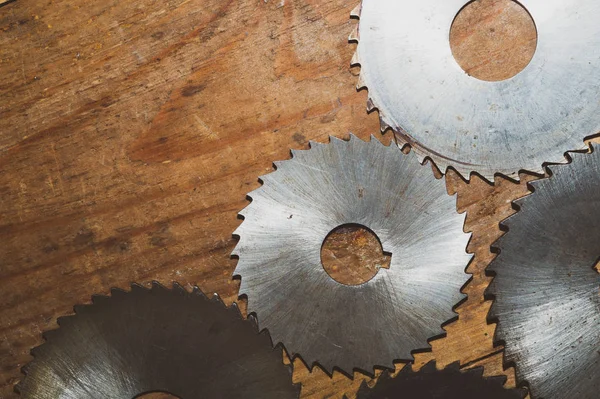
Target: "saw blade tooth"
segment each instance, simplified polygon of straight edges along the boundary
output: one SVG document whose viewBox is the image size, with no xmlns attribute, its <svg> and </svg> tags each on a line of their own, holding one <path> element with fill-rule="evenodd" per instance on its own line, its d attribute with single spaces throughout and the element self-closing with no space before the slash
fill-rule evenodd
<svg viewBox="0 0 600 399">
<path fill-rule="evenodd" d="M 543 185 L 548 179 L 546 178 L 542 178 L 540 179 L 531 181 L 527 183 L 528 187 L 535 189 L 533 191 L 537 190 L 539 185 Z"/>
<path fill-rule="evenodd" d="M 330 135 L 329 137 L 330 145 L 337 146 L 341 146 L 346 145 L 346 141 L 342 139 L 335 136 Z"/>
<path fill-rule="evenodd" d="M 520 363 L 518 354 L 514 352 L 511 347 L 507 348 L 505 344 L 504 351 L 504 360 L 505 364 L 514 365 L 519 365 Z M 507 336 L 501 328 L 499 324 L 497 328 L 498 333 L 497 336 L 499 341 L 506 342 Z M 518 366 L 517 367 L 516 371 L 518 375 L 519 373 Z M 523 380 L 523 377 L 521 376 L 520 380 Z"/>
<path fill-rule="evenodd" d="M 91 300 L 92 304 L 96 305 L 98 306 L 106 303 L 110 301 L 110 299 L 108 296 L 104 295 L 98 295 L 92 295 Z"/>
<path fill-rule="evenodd" d="M 461 371 L 461 368 L 460 361 L 456 361 L 452 363 L 445 367 L 446 370 Z M 469 369 L 465 372 L 471 372 L 472 369 Z M 437 370 L 437 367 L 436 368 Z"/>
<path fill-rule="evenodd" d="M 411 146 L 412 150 L 411 151 L 417 159 L 418 163 L 422 165 L 425 161 L 427 159 L 427 155 L 424 154 L 419 151 L 416 151 L 414 147 Z M 402 140 L 398 139 L 398 144 L 399 148 L 403 148 L 404 145 L 411 145 L 410 142 L 403 138 Z M 443 173 L 445 174 L 445 170 Z M 403 144 L 402 145 L 402 146 L 399 145 Z"/>
<path fill-rule="evenodd" d="M 431 373 L 438 371 L 438 369 L 435 360 L 431 360 L 420 369 L 420 371 Z"/>
<path fill-rule="evenodd" d="M 273 171 L 273 172 L 263 175 L 259 176 L 258 180 L 262 183 L 263 187 L 265 185 L 274 184 L 272 183 L 278 180 L 276 176 L 277 176 L 276 171 Z"/>
<path fill-rule="evenodd" d="M 492 381 L 497 384 L 503 386 L 505 386 L 507 381 L 507 376 L 503 375 L 498 375 L 500 376 L 494 376 L 484 377 L 486 378 L 491 381 Z M 482 377 L 483 375 L 483 368 L 482 370 Z"/>
<path fill-rule="evenodd" d="M 502 245 L 501 244 L 506 238 L 506 234 L 511 228 L 512 223 L 514 219 L 514 216 L 518 213 L 514 213 L 506 218 L 500 222 L 499 223 L 499 228 L 505 233 L 501 235 L 492 245 L 492 247 L 500 249 Z"/>
<path fill-rule="evenodd" d="M 512 203 L 513 205 L 518 207 L 519 209 L 522 208 L 523 204 L 527 201 L 527 197 L 530 197 L 528 196 L 532 194 L 530 193 L 528 193 L 528 194 L 520 198 L 513 200 Z M 505 219 L 506 220 L 509 218 Z M 511 216 L 513 216 L 512 214 Z M 509 217 L 510 219 L 510 216 Z"/>
<path fill-rule="evenodd" d="M 368 98 L 367 103 L 367 111 L 370 112 L 374 111 L 376 108 L 374 101 L 370 98 Z"/>
<path fill-rule="evenodd" d="M 358 42 L 359 40 L 359 31 L 358 26 L 355 26 L 351 32 L 348 39 L 351 42 Z"/>
<path fill-rule="evenodd" d="M 59 334 L 59 330 L 58 328 L 42 332 L 42 336 L 46 342 L 47 343 L 57 339 L 57 338 Z M 46 343 L 43 344 L 38 346 L 34 348 L 33 348 L 31 352 L 34 357 L 35 353 L 39 353 L 39 351 L 44 350 L 43 348 L 45 344 Z"/>
<path fill-rule="evenodd" d="M 158 281 L 154 280 L 155 281 L 152 281 L 150 290 L 142 291 L 141 290 L 142 293 L 153 292 L 160 294 L 166 294 L 170 292 L 171 290 Z"/>
<path fill-rule="evenodd" d="M 68 327 L 72 326 L 74 317 L 72 316 L 74 315 L 70 315 L 66 316 L 61 316 L 57 318 L 57 324 L 62 328 Z M 78 305 L 78 310 L 80 314 L 85 312 L 85 307 L 82 305 Z"/>
<path fill-rule="evenodd" d="M 288 161 L 293 162 L 303 161 L 304 160 L 306 155 L 309 150 L 295 149 L 290 150 L 292 158 Z"/>
<path fill-rule="evenodd" d="M 243 216 L 246 215 L 246 212 L 251 210 L 252 208 L 251 207 L 254 202 L 255 201 L 259 198 L 261 198 L 264 190 L 263 186 L 262 186 L 248 193 L 247 196 L 248 197 L 252 199 L 252 202 L 238 213 L 239 214 Z"/>
<path fill-rule="evenodd" d="M 75 314 L 82 314 L 86 312 L 92 305 L 82 304 L 78 304 L 73 307 L 73 309 Z M 63 318 L 61 317 L 56 320 L 59 321 Z M 68 317 L 70 316 L 65 316 Z M 60 326 L 60 321 L 59 323 Z"/>
<path fill-rule="evenodd" d="M 235 314 L 235 316 L 241 319 L 243 318 L 242 314 L 237 302 L 233 301 L 231 304 L 227 309 L 231 312 Z"/>
<path fill-rule="evenodd" d="M 495 283 L 494 282 L 495 278 L 492 278 L 492 280 L 486 288 L 485 291 L 485 295 L 491 296 L 495 296 L 497 292 L 497 288 Z M 495 315 L 495 310 L 494 302 L 493 302 L 490 307 L 489 315 L 491 316 Z M 494 271 L 489 269 L 489 265 L 487 270 L 486 270 Z"/>
<path fill-rule="evenodd" d="M 239 291 L 239 296 L 247 296 L 248 298 L 248 313 L 250 313 L 250 304 L 251 298 L 249 298 L 247 285 L 248 285 L 246 280 L 244 279 L 240 270 L 243 270 L 243 266 L 241 267 L 240 268 L 240 263 L 239 261 L 237 266 L 235 270 L 234 275 L 241 276 Z"/>
<path fill-rule="evenodd" d="M 380 124 L 380 128 L 382 132 L 384 132 L 388 129 L 391 128 L 390 126 L 385 120 L 381 114 L 379 116 Z"/>
<path fill-rule="evenodd" d="M 282 168 L 287 162 L 287 160 L 284 160 L 280 161 L 274 161 L 273 164 L 276 170 L 278 170 Z"/>
<path fill-rule="evenodd" d="M 217 303 L 223 306 L 224 307 L 226 307 L 225 303 L 223 301 L 220 296 L 216 293 L 213 293 L 210 299 L 211 301 L 212 302 Z"/>
<path fill-rule="evenodd" d="M 175 281 L 173 281 L 172 286 L 172 290 L 176 293 L 180 294 L 181 295 L 188 295 L 189 293 L 184 286 L 183 286 L 179 283 Z"/>
<path fill-rule="evenodd" d="M 231 252 L 231 256 L 237 256 L 239 259 L 240 253 L 244 253 L 244 249 L 243 249 L 241 244 L 238 242 L 235 246 Z M 239 229 L 233 233 L 234 237 L 236 235 L 241 238 L 241 237 L 243 237 L 238 234 L 237 233 Z M 238 266 L 240 264 L 239 260 L 238 262 Z M 237 270 L 237 265 L 236 268 Z"/>
<path fill-rule="evenodd" d="M 371 143 L 371 142 L 380 147 L 387 148 L 391 148 L 391 146 L 388 146 L 383 143 L 379 140 L 378 140 L 374 134 L 371 134 L 369 137 L 369 143 Z"/>
<path fill-rule="evenodd" d="M 364 141 L 351 132 L 350 131 L 349 136 L 348 143 L 355 145 L 358 144 L 368 144 L 368 143 Z"/>
<path fill-rule="evenodd" d="M 142 285 L 137 283 L 132 283 L 130 287 L 130 292 L 133 294 L 143 294 L 147 292 L 149 290 Z"/>
<path fill-rule="evenodd" d="M 259 326 L 257 318 L 254 314 L 248 314 L 247 320 L 253 325 L 257 332 L 258 332 L 259 328 Z"/>
<path fill-rule="evenodd" d="M 51 333 L 48 337 L 44 332 L 43 336 L 46 342 L 43 343 L 35 347 L 30 350 L 30 354 L 35 358 L 41 357 L 44 353 L 48 347 L 48 343 L 49 341 L 53 341 L 53 336 L 55 339 L 56 335 L 52 334 Z M 31 368 L 31 363 L 27 365 L 29 371 Z M 52 330 L 50 331 L 54 331 L 56 330 Z"/>
<path fill-rule="evenodd" d="M 309 147 L 312 149 L 318 150 L 319 149 L 325 148 L 327 145 L 318 141 L 310 140 L 309 143 Z"/>
<path fill-rule="evenodd" d="M 32 364 L 31 362 L 22 366 L 21 369 L 20 369 L 23 374 L 28 374 L 31 368 Z M 20 384 L 21 383 L 17 384 L 20 385 Z M 17 389 L 17 387 L 14 388 Z"/>
<path fill-rule="evenodd" d="M 351 17 L 358 18 L 360 18 L 361 13 L 362 9 L 362 1 L 350 12 Z"/>
<path fill-rule="evenodd" d="M 128 293 L 125 290 L 118 288 L 115 287 L 110 289 L 110 296 L 113 298 L 119 298 L 126 297 Z"/>
<path fill-rule="evenodd" d="M 274 343 L 272 338 L 268 330 L 269 329 L 264 328 L 258 332 L 259 335 L 265 344 L 266 345 L 272 346 L 276 346 Z M 283 345 L 278 345 L 281 346 Z"/>
<path fill-rule="evenodd" d="M 359 57 L 357 52 L 355 52 L 352 57 L 351 60 L 350 64 L 352 67 L 359 66 L 360 66 L 360 64 Z"/>
<path fill-rule="evenodd" d="M 361 73 L 358 78 L 357 80 L 356 89 L 358 90 L 362 90 L 367 88 L 366 84 L 364 80 L 363 74 Z"/>
<path fill-rule="evenodd" d="M 23 394 L 22 393 L 22 389 L 21 386 L 22 382 L 18 382 L 18 383 L 14 385 L 14 391 L 19 395 Z M 24 372 L 21 368 L 23 374 L 27 374 L 28 373 Z"/>
<path fill-rule="evenodd" d="M 467 372 L 468 372 L 479 377 L 482 377 L 483 379 L 484 373 L 484 368 L 480 366 L 478 367 L 476 367 L 468 369 Z"/>
<path fill-rule="evenodd" d="M 245 220 L 249 214 L 250 211 L 252 210 L 253 204 L 253 197 L 251 196 L 252 192 L 247 194 L 247 197 L 251 199 L 252 201 L 248 203 L 245 207 L 238 211 L 238 216 Z M 236 232 L 242 228 L 243 224 L 243 222 L 236 230 Z M 233 233 L 239 235 L 241 235 L 238 233 Z"/>
</svg>

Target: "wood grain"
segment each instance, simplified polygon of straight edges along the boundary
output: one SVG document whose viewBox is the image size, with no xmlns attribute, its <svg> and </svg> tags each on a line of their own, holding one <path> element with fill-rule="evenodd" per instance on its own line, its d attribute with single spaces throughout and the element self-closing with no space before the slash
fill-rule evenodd
<svg viewBox="0 0 600 399">
<path fill-rule="evenodd" d="M 0 8 L 0 328 L 0 398 L 13 397 L 13 386 L 21 379 L 20 368 L 32 359 L 28 350 L 42 343 L 41 331 L 57 328 L 56 317 L 72 313 L 73 304 L 88 303 L 93 293 L 107 294 L 111 287 L 127 288 L 131 282 L 177 281 L 187 287 L 198 284 L 205 292 L 218 292 L 228 304 L 237 299 L 238 281 L 230 279 L 236 263 L 228 256 L 236 241 L 230 235 L 240 223 L 235 214 L 246 205 L 245 194 L 259 186 L 257 177 L 272 170 L 272 161 L 289 158 L 289 148 L 305 149 L 309 140 L 326 141 L 329 135 L 345 138 L 350 130 L 363 139 L 372 134 L 389 143 L 392 135 L 379 136 L 378 115 L 365 113 L 366 92 L 355 92 L 357 70 L 348 67 L 354 48 L 346 40 L 355 23 L 348 18 L 357 0 L 288 0 L 276 1 L 236 0 L 145 0 L 92 2 L 88 0 L 16 1 Z M 494 186 L 475 178 L 468 184 L 451 173 L 447 178 L 450 192 L 457 194 L 458 210 L 468 214 L 466 229 L 474 233 L 468 249 L 476 255 L 468 270 L 474 277 L 465 289 L 469 299 L 457 308 L 458 320 L 446 326 L 447 337 L 432 342 L 432 351 L 415 356 L 419 366 L 434 358 L 442 366 L 459 360 L 465 367 L 484 364 L 488 375 L 503 373 L 501 348 L 493 347 L 494 326 L 485 321 L 491 303 L 482 297 L 489 280 L 483 271 L 493 256 L 488 247 L 501 234 L 497 223 L 513 212 L 509 201 L 527 193 L 526 185 L 499 179 Z M 312 398 L 352 396 L 365 376 L 356 375 L 354 381 L 338 373 L 331 378 L 317 368 L 311 374 L 300 359 L 295 359 L 294 380 L 303 384 L 302 397 Z M 514 385 L 513 370 L 508 370 L 509 384 Z"/>
<path fill-rule="evenodd" d="M 471 2 L 460 11 L 455 20 L 450 31 L 450 43 L 453 55 L 458 63 L 470 76 L 487 81 L 500 81 L 508 79 L 518 74 L 529 64 L 535 53 L 537 45 L 537 31 L 535 23 L 526 9 L 517 2 L 510 0 L 477 0 Z"/>
</svg>

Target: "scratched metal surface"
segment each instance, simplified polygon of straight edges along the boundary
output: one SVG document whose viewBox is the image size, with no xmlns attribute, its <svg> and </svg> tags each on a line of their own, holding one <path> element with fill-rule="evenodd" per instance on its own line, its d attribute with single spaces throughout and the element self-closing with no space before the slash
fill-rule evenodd
<svg viewBox="0 0 600 399">
<path fill-rule="evenodd" d="M 533 182 L 534 193 L 516 202 L 521 210 L 503 223 L 509 230 L 495 245 L 501 252 L 488 268 L 496 274 L 489 290 L 496 298 L 490 313 L 499 320 L 496 338 L 505 342 L 507 361 L 516 363 L 517 378 L 529 384 L 533 398 L 562 399 L 572 398 L 591 399 L 597 398 L 600 385 L 600 275 L 594 268 L 600 256 L 600 152 L 597 147 L 593 154 L 573 154 L 573 164 L 552 167 L 553 177 Z"/>
<path fill-rule="evenodd" d="M 479 80 L 467 75 L 454 59 L 448 39 L 453 20 L 466 0 L 384 1 L 364 0 L 355 13 L 360 15 L 358 30 L 352 37 L 359 41 L 353 62 L 361 65 L 359 85 L 369 89 L 369 107 L 378 109 L 384 127 L 389 126 L 397 132 L 402 142 L 410 143 L 419 158 L 431 157 L 442 170 L 452 167 L 466 177 L 473 171 L 492 181 L 497 173 L 517 179 L 520 169 L 543 174 L 543 162 L 564 163 L 565 151 L 585 148 L 583 138 L 600 133 L 600 23 L 600 3 L 593 0 L 524 0 L 520 2 L 531 15 L 537 27 L 538 37 L 537 49 L 529 65 L 521 72 L 508 80 L 493 82 Z"/>
<path fill-rule="evenodd" d="M 235 272 L 241 276 L 240 293 L 248 296 L 248 312 L 256 312 L 260 328 L 267 328 L 275 342 L 282 342 L 291 355 L 299 354 L 309 365 L 317 363 L 330 372 L 334 367 L 350 373 L 355 368 L 372 374 L 374 365 L 392 367 L 395 359 L 412 359 L 411 351 L 428 347 L 427 340 L 444 332 L 440 325 L 456 316 L 452 308 L 465 296 L 459 291 L 469 278 L 465 271 L 471 257 L 465 250 L 470 235 L 463 232 L 465 216 L 457 213 L 455 198 L 447 194 L 444 180 L 435 179 L 430 166 L 421 166 L 413 154 L 405 155 L 394 145 L 386 147 L 373 137 L 369 143 L 352 136 L 348 142 L 333 138 L 329 144 L 311 143 L 311 150 L 293 152 L 292 160 L 275 163 L 278 170 L 261 178 L 264 185 L 249 194 L 253 202 L 241 212 L 244 221 L 235 233 L 241 238 L 234 252 L 240 258 Z M 347 224 L 359 224 L 367 227 L 379 237 L 384 251 L 392 254 L 389 269 L 382 269 L 369 281 L 360 285 L 343 285 L 331 278 L 321 265 L 320 250 L 324 239 L 334 228 Z"/>
<path fill-rule="evenodd" d="M 110 297 L 93 297 L 93 305 L 75 307 L 76 315 L 59 319 L 60 328 L 44 334 L 47 342 L 33 351 L 34 361 L 27 366 L 25 378 L 18 387 L 22 397 L 41 399 L 134 398 L 141 394 L 158 391 L 170 393 L 181 398 L 298 398 L 300 389 L 292 383 L 291 372 L 283 363 L 281 350 L 272 348 L 268 334 L 259 334 L 252 322 L 243 320 L 236 306 L 228 308 L 216 297 L 210 300 L 197 290 L 191 293 L 176 285 L 171 291 L 155 283 L 151 290 L 134 285 L 131 292 L 113 290 Z"/>
</svg>

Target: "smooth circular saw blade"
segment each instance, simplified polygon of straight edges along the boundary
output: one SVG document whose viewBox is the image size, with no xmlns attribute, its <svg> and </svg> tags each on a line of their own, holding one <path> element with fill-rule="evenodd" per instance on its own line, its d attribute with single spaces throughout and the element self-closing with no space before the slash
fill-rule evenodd
<svg viewBox="0 0 600 399">
<path fill-rule="evenodd" d="M 210 301 L 197 289 L 190 293 L 176 284 L 171 291 L 155 282 L 150 290 L 133 284 L 131 292 L 112 290 L 111 297 L 95 296 L 92 305 L 75 307 L 76 315 L 59 319 L 59 329 L 45 333 L 46 343 L 32 351 L 34 360 L 24 368 L 26 376 L 17 388 L 23 397 L 41 399 L 81 399 L 85 398 L 112 399 L 134 398 L 141 394 L 158 391 L 169 393 L 181 398 L 298 398 L 300 389 L 292 383 L 289 367 L 283 364 L 281 350 L 273 349 L 268 333 L 258 334 L 255 323 L 243 319 L 235 305 L 227 309 L 217 296 Z"/>
<path fill-rule="evenodd" d="M 353 63 L 361 66 L 359 86 L 369 90 L 369 107 L 379 109 L 383 127 L 391 127 L 402 141 L 410 144 L 421 160 L 429 156 L 443 172 L 450 166 L 467 178 L 473 171 L 492 181 L 496 172 L 517 179 L 520 170 L 543 174 L 543 163 L 565 163 L 564 153 L 569 150 L 585 148 L 583 138 L 600 132 L 600 2 L 593 0 L 566 1 L 558 0 L 524 0 L 520 2 L 530 13 L 537 27 L 538 37 L 537 49 L 531 62 L 524 70 L 512 78 L 497 82 L 482 81 L 467 75 L 453 57 L 449 41 L 450 29 L 457 14 L 468 1 L 462 0 L 364 0 L 355 12 L 360 18 L 357 31 L 350 37 L 359 41 Z"/>
<path fill-rule="evenodd" d="M 572 164 L 552 167 L 553 177 L 531 183 L 535 190 L 532 194 L 517 201 L 520 211 L 502 223 L 509 231 L 493 245 L 501 251 L 488 269 L 496 275 L 488 290 L 495 298 L 490 315 L 498 319 L 496 337 L 505 343 L 506 360 L 515 364 L 518 378 L 528 383 L 533 398 L 560 399 L 598 399 L 600 383 L 600 275 L 594 268 L 600 256 L 600 153 L 597 149 L 590 154 L 572 153 Z"/>
<path fill-rule="evenodd" d="M 377 381 L 373 388 L 369 388 L 366 382 L 362 384 L 356 399 L 394 399 L 407 398 L 430 399 L 521 399 L 525 396 L 525 391 L 518 389 L 505 389 L 504 384 L 506 380 L 505 376 L 491 377 L 483 377 L 484 368 L 480 367 L 461 371 L 457 362 L 441 370 L 436 369 L 435 361 L 424 365 L 418 372 L 413 371 L 411 365 L 406 365 L 394 378 L 386 371 Z"/>
<path fill-rule="evenodd" d="M 452 307 L 465 297 L 460 290 L 470 277 L 464 272 L 472 256 L 465 251 L 470 235 L 463 232 L 465 216 L 457 213 L 455 199 L 447 194 L 444 180 L 435 180 L 430 167 L 420 165 L 412 154 L 405 155 L 395 146 L 385 146 L 373 137 L 368 143 L 352 135 L 348 142 L 333 138 L 330 144 L 311 143 L 311 150 L 292 151 L 293 159 L 275 164 L 278 170 L 261 178 L 264 186 L 248 194 L 253 201 L 240 213 L 245 219 L 235 234 L 241 238 L 233 254 L 239 257 L 236 274 L 241 276 L 240 294 L 248 296 L 248 311 L 256 313 L 260 327 L 268 329 L 275 342 L 282 342 L 291 355 L 299 355 L 310 365 L 317 363 L 330 372 L 335 367 L 347 372 L 355 368 L 372 374 L 373 366 L 393 367 L 393 359 L 412 359 L 411 351 L 428 347 L 427 340 L 444 332 L 440 325 L 456 316 Z M 390 269 L 380 269 L 373 279 L 359 286 L 343 285 L 332 279 L 321 265 L 320 252 L 323 241 L 333 229 L 345 224 L 357 224 L 367 227 L 377 235 L 385 252 L 391 253 Z"/>
</svg>

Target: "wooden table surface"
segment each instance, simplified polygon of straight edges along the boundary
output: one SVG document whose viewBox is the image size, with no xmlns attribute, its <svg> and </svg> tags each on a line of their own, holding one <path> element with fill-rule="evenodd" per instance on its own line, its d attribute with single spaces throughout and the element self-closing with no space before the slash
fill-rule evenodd
<svg viewBox="0 0 600 399">
<path fill-rule="evenodd" d="M 380 135 L 377 113 L 366 114 L 367 91 L 355 91 L 358 69 L 348 66 L 355 47 L 346 39 L 357 23 L 348 16 L 359 0 L 143 0 L 94 2 L 87 0 L 18 0 L 0 5 L 0 49 L 0 399 L 14 396 L 13 387 L 22 377 L 20 368 L 31 360 L 29 349 L 43 343 L 41 332 L 56 328 L 58 316 L 72 314 L 73 304 L 88 303 L 92 294 L 107 294 L 111 287 L 127 288 L 131 282 L 178 282 L 189 288 L 196 284 L 206 293 L 218 292 L 228 304 L 237 299 L 239 282 L 230 278 L 236 262 L 228 256 L 236 243 L 231 234 L 240 223 L 236 213 L 246 205 L 246 193 L 260 186 L 257 177 L 272 170 L 272 161 L 289 158 L 289 149 L 307 149 L 309 140 L 326 142 L 329 135 L 344 138 L 350 131 L 365 139 L 372 134 L 389 144 L 392 134 Z M 449 193 L 457 195 L 458 211 L 467 213 L 466 230 L 473 233 L 468 250 L 476 255 L 467 270 L 474 276 L 464 290 L 469 297 L 458 309 L 459 319 L 446 327 L 447 337 L 431 341 L 432 351 L 415 355 L 417 366 L 435 358 L 440 367 L 458 361 L 465 367 L 485 366 L 486 375 L 507 374 L 509 385 L 515 385 L 513 369 L 503 370 L 502 348 L 493 346 L 494 325 L 485 321 L 491 302 L 484 299 L 484 291 L 490 280 L 483 271 L 493 257 L 489 246 L 502 234 L 497 224 L 513 212 L 510 201 L 528 193 L 525 182 L 534 178 L 523 174 L 521 184 L 501 178 L 492 185 L 475 176 L 467 183 L 450 171 L 446 177 Z M 466 51 L 468 68 L 483 70 L 493 57 L 531 51 L 532 39 L 523 32 L 490 53 L 481 55 L 480 40 L 495 42 L 494 29 L 515 32 L 507 16 L 517 12 L 508 1 L 484 0 L 479 11 L 462 19 L 453 37 L 455 54 Z M 335 372 L 332 379 L 318 368 L 311 373 L 297 358 L 293 380 L 302 383 L 302 397 L 352 397 L 364 376 L 355 373 L 354 380 Z"/>
</svg>

